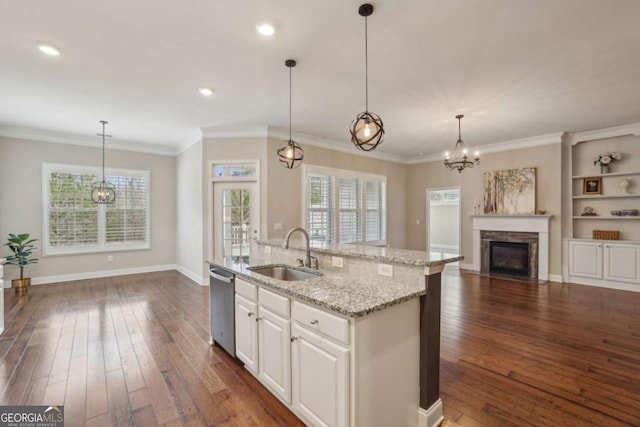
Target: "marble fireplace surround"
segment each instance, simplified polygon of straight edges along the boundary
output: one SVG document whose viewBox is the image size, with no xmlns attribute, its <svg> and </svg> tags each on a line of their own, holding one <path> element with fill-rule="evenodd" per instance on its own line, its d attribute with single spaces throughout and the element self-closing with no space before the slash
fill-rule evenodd
<svg viewBox="0 0 640 427">
<path fill-rule="evenodd" d="M 470 270 L 481 272 L 481 248 L 482 242 L 481 235 L 481 231 L 514 232 L 538 233 L 538 268 L 537 277 L 539 281 L 549 281 L 549 222 L 552 215 L 472 215 L 473 227 L 473 263 Z"/>
</svg>

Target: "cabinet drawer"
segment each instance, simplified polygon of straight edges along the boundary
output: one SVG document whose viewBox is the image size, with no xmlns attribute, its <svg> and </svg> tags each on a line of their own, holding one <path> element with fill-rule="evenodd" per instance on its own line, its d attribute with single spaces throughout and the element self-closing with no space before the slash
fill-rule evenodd
<svg viewBox="0 0 640 427">
<path fill-rule="evenodd" d="M 288 319 L 290 316 L 290 300 L 287 298 L 267 290 L 261 287 L 258 291 L 258 296 L 259 304 L 269 309 L 273 312 L 282 316 Z"/>
<path fill-rule="evenodd" d="M 236 277 L 235 280 L 235 292 L 240 295 L 252 301 L 257 301 L 257 286 Z"/>
<path fill-rule="evenodd" d="M 294 300 L 292 318 L 296 321 L 305 326 L 321 333 L 337 341 L 349 345 L 349 321 L 345 319 L 296 301 Z"/>
</svg>

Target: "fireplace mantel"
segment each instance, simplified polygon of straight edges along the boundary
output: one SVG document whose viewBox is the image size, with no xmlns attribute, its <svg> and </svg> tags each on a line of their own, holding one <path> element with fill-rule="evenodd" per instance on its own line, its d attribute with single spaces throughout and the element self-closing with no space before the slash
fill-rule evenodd
<svg viewBox="0 0 640 427">
<path fill-rule="evenodd" d="M 473 262 L 471 269 L 475 271 L 480 271 L 480 261 L 481 243 L 480 232 L 484 230 L 491 231 L 502 231 L 531 232 L 538 233 L 539 237 L 538 266 L 538 279 L 541 281 L 547 281 L 549 277 L 549 222 L 552 215 L 471 215 L 473 223 Z"/>
</svg>

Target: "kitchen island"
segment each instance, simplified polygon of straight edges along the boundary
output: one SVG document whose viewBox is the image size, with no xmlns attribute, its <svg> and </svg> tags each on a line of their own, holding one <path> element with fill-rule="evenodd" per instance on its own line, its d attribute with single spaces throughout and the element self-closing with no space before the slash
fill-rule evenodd
<svg viewBox="0 0 640 427">
<path fill-rule="evenodd" d="M 256 265 L 295 266 L 305 248 L 303 244 L 294 244 L 287 250 L 282 248 L 283 240 L 255 241 L 249 260 L 208 260 L 212 266 L 236 273 L 236 334 L 237 356 L 262 383 L 306 423 L 312 425 L 363 426 L 436 426 L 443 420 L 439 391 L 440 274 L 445 264 L 463 259 L 458 254 L 438 254 L 353 244 L 332 244 L 312 242 L 311 249 L 319 264 L 319 270 L 296 269 L 323 274 L 303 280 L 284 281 L 255 272 Z"/>
</svg>

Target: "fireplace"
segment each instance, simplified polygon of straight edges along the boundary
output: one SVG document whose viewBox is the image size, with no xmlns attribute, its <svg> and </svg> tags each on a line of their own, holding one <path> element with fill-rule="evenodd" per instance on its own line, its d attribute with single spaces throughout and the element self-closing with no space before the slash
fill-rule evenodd
<svg viewBox="0 0 640 427">
<path fill-rule="evenodd" d="M 497 231 L 485 230 L 480 232 L 481 236 L 480 251 L 481 264 L 480 269 L 482 275 L 497 276 L 519 278 L 538 281 L 538 248 L 539 242 L 538 233 L 529 232 Z"/>
<path fill-rule="evenodd" d="M 529 243 L 521 243 L 494 241 L 490 241 L 489 272 L 495 274 L 503 274 L 516 276 L 529 277 Z"/>
</svg>

